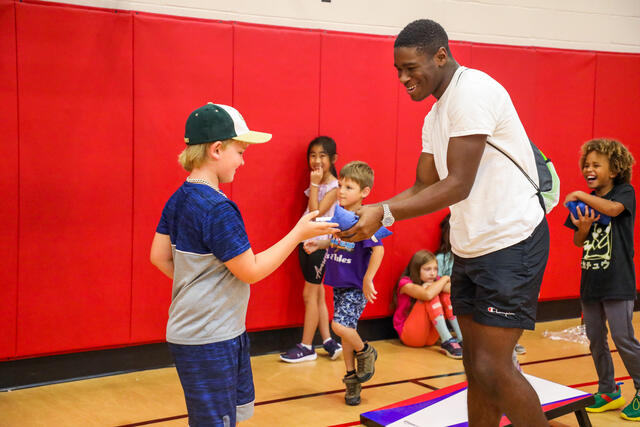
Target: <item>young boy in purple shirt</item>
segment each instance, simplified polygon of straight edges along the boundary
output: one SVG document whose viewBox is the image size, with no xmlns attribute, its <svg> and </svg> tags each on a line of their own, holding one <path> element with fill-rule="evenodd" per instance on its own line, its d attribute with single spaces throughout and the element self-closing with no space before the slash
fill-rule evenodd
<svg viewBox="0 0 640 427">
<path fill-rule="evenodd" d="M 321 248 L 328 248 L 325 256 L 326 264 L 324 283 L 334 288 L 334 317 L 331 325 L 333 330 L 342 339 L 343 355 L 347 373 L 342 380 L 346 386 L 345 401 L 347 405 L 360 405 L 361 383 L 368 381 L 374 374 L 374 365 L 377 358 L 377 352 L 371 345 L 363 341 L 356 329 L 358 320 L 362 314 L 367 302 L 375 302 L 377 292 L 374 287 L 373 279 L 381 263 L 384 253 L 384 249 L 381 242 L 368 239 L 353 244 L 334 237 L 329 240 L 313 241 L 305 243 L 305 250 L 309 253 Z M 362 200 L 370 194 L 374 178 L 374 172 L 365 162 L 353 161 L 344 166 L 339 175 L 338 203 L 344 208 L 355 213 L 362 205 Z M 355 364 L 357 360 L 357 372 Z"/>
</svg>

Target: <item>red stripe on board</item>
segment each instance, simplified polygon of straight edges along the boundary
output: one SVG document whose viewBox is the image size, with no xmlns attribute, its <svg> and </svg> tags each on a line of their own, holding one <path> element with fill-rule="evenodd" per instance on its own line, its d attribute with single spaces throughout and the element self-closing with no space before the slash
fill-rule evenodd
<svg viewBox="0 0 640 427">
<path fill-rule="evenodd" d="M 329 426 L 327 427 L 344 427 L 361 425 L 361 422 L 359 421 L 354 421 L 356 422 L 351 422 L 342 424 L 338 424 Z"/>
</svg>

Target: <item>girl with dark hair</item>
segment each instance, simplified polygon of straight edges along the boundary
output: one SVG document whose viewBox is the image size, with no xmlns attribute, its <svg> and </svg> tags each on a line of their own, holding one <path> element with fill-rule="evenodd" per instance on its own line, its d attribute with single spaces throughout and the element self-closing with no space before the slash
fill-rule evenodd
<svg viewBox="0 0 640 427">
<path fill-rule="evenodd" d="M 302 242 L 298 249 L 300 265 L 305 281 L 303 292 L 303 299 L 305 307 L 305 312 L 302 341 L 279 356 L 281 360 L 290 363 L 294 363 L 315 360 L 317 355 L 313 347 L 313 339 L 318 328 L 323 341 L 323 347 L 334 361 L 342 352 L 342 346 L 330 336 L 328 309 L 326 305 L 324 288 L 322 282 L 324 271 L 323 261 L 326 250 L 319 250 L 309 254 L 305 253 Z M 310 171 L 310 186 L 304 191 L 309 200 L 305 213 L 316 210 L 320 211 L 319 216 L 332 217 L 337 203 L 338 183 L 335 163 L 337 156 L 336 143 L 332 138 L 325 136 L 320 136 L 315 138 L 309 143 L 307 151 L 307 161 Z M 328 239 L 327 235 L 313 239 Z"/>
</svg>

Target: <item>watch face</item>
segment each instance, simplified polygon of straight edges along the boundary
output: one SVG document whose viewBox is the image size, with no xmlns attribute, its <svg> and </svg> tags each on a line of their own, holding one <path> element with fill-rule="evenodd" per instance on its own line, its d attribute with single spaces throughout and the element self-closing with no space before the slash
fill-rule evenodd
<svg viewBox="0 0 640 427">
<path fill-rule="evenodd" d="M 383 226 L 388 227 L 392 225 L 394 221 L 395 220 L 391 217 L 383 217 L 383 218 L 381 222 Z"/>
</svg>

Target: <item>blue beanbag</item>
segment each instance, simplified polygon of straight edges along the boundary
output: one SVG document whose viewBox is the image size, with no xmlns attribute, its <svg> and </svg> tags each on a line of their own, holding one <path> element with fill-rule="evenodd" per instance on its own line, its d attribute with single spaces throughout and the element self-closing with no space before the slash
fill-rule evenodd
<svg viewBox="0 0 640 427">
<path fill-rule="evenodd" d="M 341 231 L 347 230 L 353 226 L 358 222 L 359 217 L 354 213 L 345 209 L 338 205 L 335 209 L 334 215 L 329 222 L 334 222 L 339 224 L 338 227 Z M 379 240 L 388 236 L 389 236 L 393 233 L 386 228 L 382 227 L 372 236 Z"/>
<path fill-rule="evenodd" d="M 577 209 L 579 209 L 583 215 L 588 215 L 587 209 L 593 210 L 595 212 L 595 216 L 600 215 L 600 218 L 596 222 L 601 223 L 599 224 L 605 225 L 609 224 L 611 220 L 611 217 L 603 214 L 599 212 L 587 205 L 581 201 L 569 201 L 566 205 L 570 211 L 574 218 L 578 217 Z"/>
</svg>

